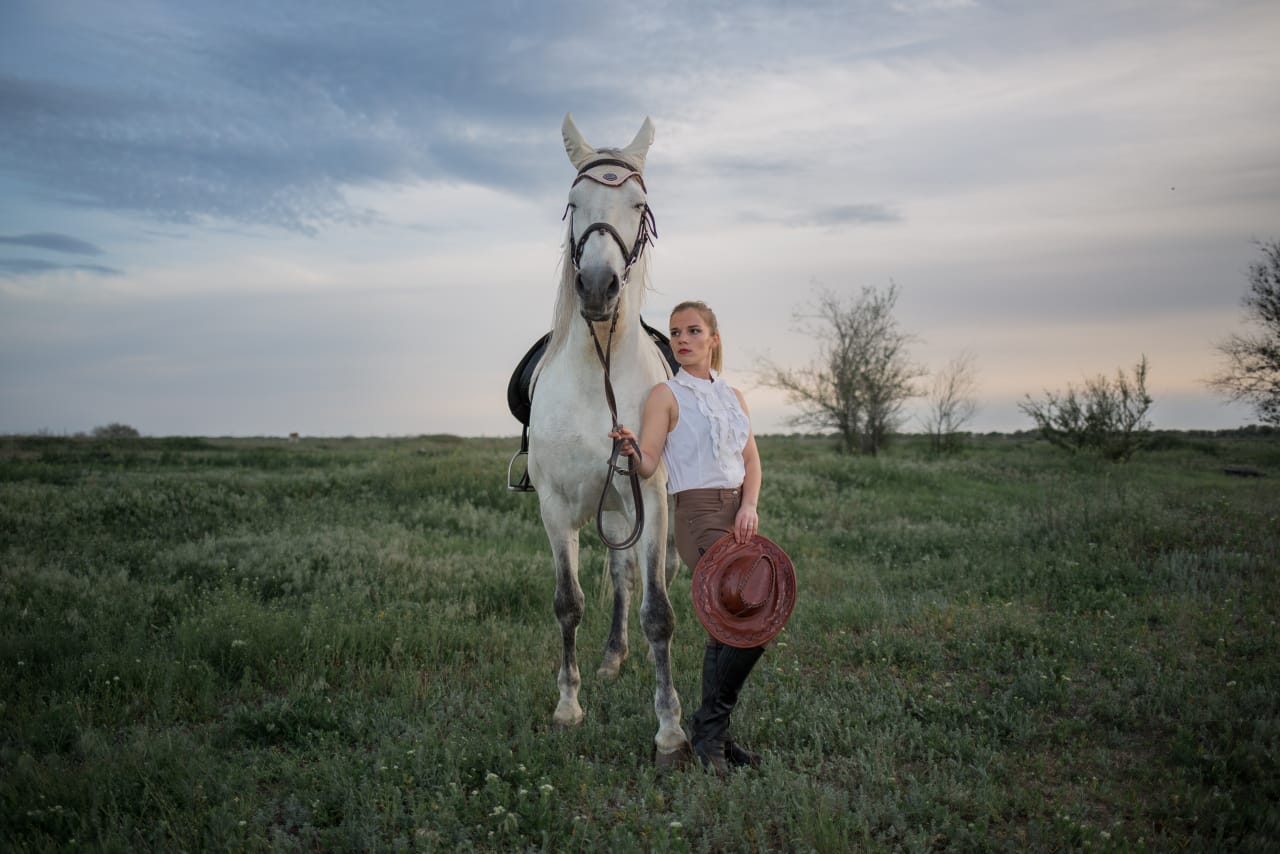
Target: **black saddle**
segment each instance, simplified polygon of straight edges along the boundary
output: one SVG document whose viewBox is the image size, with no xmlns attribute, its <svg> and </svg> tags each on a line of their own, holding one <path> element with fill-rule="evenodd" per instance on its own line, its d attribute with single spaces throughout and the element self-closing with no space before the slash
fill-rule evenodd
<svg viewBox="0 0 1280 854">
<path fill-rule="evenodd" d="M 507 391 L 508 406 L 511 413 L 521 424 L 528 426 L 530 417 L 533 383 L 539 364 L 545 352 L 552 334 L 548 333 L 539 339 L 527 352 L 518 364 L 510 378 Z M 667 362 L 673 375 L 680 368 L 671 349 L 668 336 L 641 320 L 642 327 L 657 346 Z"/>
</svg>

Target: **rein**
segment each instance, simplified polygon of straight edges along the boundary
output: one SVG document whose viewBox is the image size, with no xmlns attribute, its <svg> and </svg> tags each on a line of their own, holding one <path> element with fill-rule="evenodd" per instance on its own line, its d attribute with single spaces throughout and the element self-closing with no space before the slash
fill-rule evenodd
<svg viewBox="0 0 1280 854">
<path fill-rule="evenodd" d="M 608 474 L 598 502 L 596 518 L 597 530 L 602 542 L 613 551 L 631 548 L 639 539 L 644 528 L 644 508 L 638 466 L 640 451 L 637 441 L 629 439 L 636 452 L 625 469 L 617 464 L 624 440 L 615 438 L 608 462 Z M 588 239 L 593 233 L 600 232 L 612 237 L 626 262 L 621 278 L 623 284 L 628 282 L 631 269 L 639 259 L 646 245 L 658 236 L 653 212 L 646 203 L 642 212 L 635 240 L 630 250 L 616 228 L 604 221 L 591 223 L 574 242 L 572 218 L 570 220 L 569 239 L 573 244 L 572 259 L 575 270 L 579 269 L 581 257 Z M 606 534 L 603 519 L 606 500 L 615 475 L 628 476 L 635 508 L 635 522 L 630 534 L 621 542 L 612 542 Z M 590 162 L 580 169 L 574 185 L 584 180 L 592 180 L 607 186 L 616 187 L 633 178 L 647 191 L 640 173 L 624 161 L 607 158 Z M 615 306 L 605 346 L 601 346 L 592 321 L 586 320 L 603 373 L 606 401 L 610 411 L 614 431 L 619 429 L 616 399 L 610 376 L 612 339 L 619 319 L 619 310 Z M 626 171 L 621 174 L 610 172 L 597 176 L 588 171 L 601 166 L 617 166 Z M 571 207 L 566 207 L 564 219 L 570 215 Z"/>
<path fill-rule="evenodd" d="M 627 549 L 637 542 L 643 530 L 644 522 L 644 510 L 639 473 L 636 468 L 640 454 L 638 443 L 629 439 L 636 452 L 636 456 L 629 458 L 628 467 L 624 469 L 617 465 L 624 439 L 614 439 L 610 457 L 607 463 L 608 474 L 598 502 L 596 517 L 597 531 L 603 543 L 609 548 L 615 550 Z M 603 520 L 606 498 L 611 487 L 614 476 L 622 473 L 628 477 L 636 510 L 635 523 L 630 533 L 623 541 L 615 543 L 606 536 Z M 603 368 L 606 401 L 610 411 L 614 431 L 619 429 L 616 400 L 610 377 L 611 353 L 611 343 L 618 319 L 618 312 L 615 308 L 605 348 L 601 347 L 592 322 L 587 321 L 598 358 Z"/>
</svg>

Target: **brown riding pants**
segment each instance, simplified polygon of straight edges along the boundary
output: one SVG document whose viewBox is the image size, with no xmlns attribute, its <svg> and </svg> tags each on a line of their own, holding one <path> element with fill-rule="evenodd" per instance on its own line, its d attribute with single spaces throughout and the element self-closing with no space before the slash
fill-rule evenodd
<svg viewBox="0 0 1280 854">
<path fill-rule="evenodd" d="M 736 515 L 741 503 L 742 489 L 738 488 L 707 488 L 686 490 L 675 494 L 675 538 L 677 550 L 682 560 L 691 570 L 696 566 L 701 555 L 708 550 L 723 536 L 733 532 Z"/>
</svg>

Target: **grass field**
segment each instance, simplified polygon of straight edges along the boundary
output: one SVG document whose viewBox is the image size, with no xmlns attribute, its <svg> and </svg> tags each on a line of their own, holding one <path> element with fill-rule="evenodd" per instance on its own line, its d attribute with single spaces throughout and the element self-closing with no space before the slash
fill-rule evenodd
<svg viewBox="0 0 1280 854">
<path fill-rule="evenodd" d="M 550 560 L 534 497 L 505 491 L 510 441 L 429 437 L 396 440 L 0 439 L 0 846 L 7 850 L 867 850 L 1276 850 L 1280 829 L 1280 439 L 1168 436 L 1122 467 L 1071 457 L 1026 438 L 980 437 L 963 455 L 935 461 L 907 439 L 878 459 L 838 457 L 823 440 L 763 437 L 762 529 L 792 553 L 801 584 L 794 618 L 748 682 L 734 730 L 766 755 L 764 769 L 721 782 L 695 770 L 658 777 L 650 765 L 653 678 L 633 611 L 633 658 L 611 685 L 593 679 L 609 617 L 599 600 L 604 553 L 592 533 L 584 535 L 583 726 L 552 730 L 558 648 Z M 676 680 L 688 716 L 696 705 L 702 642 L 683 569 L 674 587 Z M 1268 478 L 1226 477 L 1230 464 L 1257 466 Z"/>
</svg>

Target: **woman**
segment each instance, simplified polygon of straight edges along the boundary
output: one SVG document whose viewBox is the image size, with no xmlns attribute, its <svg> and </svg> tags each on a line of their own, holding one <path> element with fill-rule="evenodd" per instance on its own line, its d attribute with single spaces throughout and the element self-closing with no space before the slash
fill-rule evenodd
<svg viewBox="0 0 1280 854">
<path fill-rule="evenodd" d="M 676 498 L 676 545 L 681 558 L 691 568 L 725 534 L 732 533 L 737 541 L 745 543 L 757 532 L 761 466 L 745 400 L 739 391 L 718 378 L 722 360 L 720 335 L 715 314 L 703 302 L 693 301 L 678 304 L 670 315 L 670 343 L 680 369 L 673 378 L 654 387 L 646 400 L 639 437 L 622 425 L 610 437 L 623 440 L 621 452 L 629 456 L 640 455 L 634 466 L 644 478 L 653 475 L 661 458 L 666 464 L 670 491 Z M 765 646 L 743 649 L 722 644 L 709 636 L 704 654 L 701 706 L 692 719 L 694 750 L 706 767 L 722 775 L 741 765 L 759 766 L 762 757 L 738 744 L 729 736 L 729 720 L 744 682 Z"/>
</svg>

